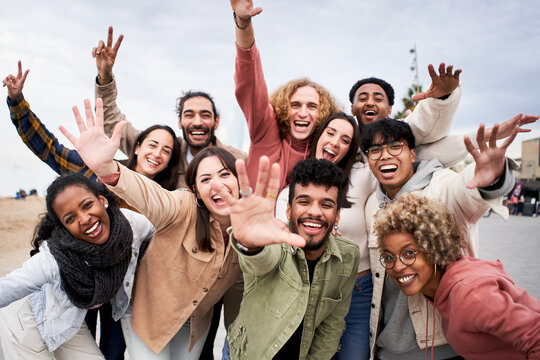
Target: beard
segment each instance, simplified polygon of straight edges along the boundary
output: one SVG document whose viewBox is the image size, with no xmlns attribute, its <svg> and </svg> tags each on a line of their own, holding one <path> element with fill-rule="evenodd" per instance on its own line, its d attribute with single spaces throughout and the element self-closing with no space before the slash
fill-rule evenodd
<svg viewBox="0 0 540 360">
<path fill-rule="evenodd" d="M 306 245 L 302 249 L 313 251 L 318 250 L 326 244 L 328 238 L 332 231 L 332 227 L 330 226 L 324 221 L 320 219 L 315 219 L 322 222 L 323 222 L 327 228 L 326 232 L 323 235 L 320 239 L 316 239 L 315 236 L 304 234 L 303 236 L 306 241 Z M 305 220 L 316 220 L 313 218 L 308 218 L 296 219 L 291 219 L 290 224 L 290 230 L 292 233 L 299 234 L 298 223 Z"/>
<path fill-rule="evenodd" d="M 182 132 L 184 140 L 186 141 L 189 147 L 196 149 L 202 149 L 207 147 L 211 144 L 215 144 L 215 136 L 214 129 L 205 126 L 199 125 L 197 126 L 191 126 L 186 129 L 186 128 L 182 126 Z M 204 131 L 208 133 L 208 139 L 201 143 L 196 143 L 192 142 L 189 136 L 190 131 L 191 132 L 195 130 L 200 130 Z"/>
</svg>

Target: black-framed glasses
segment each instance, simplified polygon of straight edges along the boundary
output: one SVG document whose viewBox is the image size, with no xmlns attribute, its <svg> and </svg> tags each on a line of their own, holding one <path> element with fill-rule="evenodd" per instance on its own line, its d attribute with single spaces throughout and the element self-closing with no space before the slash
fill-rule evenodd
<svg viewBox="0 0 540 360">
<path fill-rule="evenodd" d="M 397 256 L 387 252 L 381 254 L 380 259 L 381 264 L 388 270 L 393 269 L 395 265 L 398 257 L 402 263 L 407 266 L 410 266 L 414 264 L 416 260 L 416 256 L 418 253 L 418 251 L 411 249 L 403 249 L 399 254 L 399 256 Z"/>
<path fill-rule="evenodd" d="M 379 145 L 373 145 L 367 149 L 366 153 L 369 159 L 374 160 L 379 160 L 382 155 L 383 148 L 386 148 L 389 154 L 393 156 L 398 156 L 402 151 L 405 144 L 401 141 L 393 141 L 387 144 Z"/>
</svg>

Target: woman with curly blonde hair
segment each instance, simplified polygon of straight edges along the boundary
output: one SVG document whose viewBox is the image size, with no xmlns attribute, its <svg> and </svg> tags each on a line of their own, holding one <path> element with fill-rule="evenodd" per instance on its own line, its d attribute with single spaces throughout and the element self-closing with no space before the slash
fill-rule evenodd
<svg viewBox="0 0 540 360">
<path fill-rule="evenodd" d="M 457 353 L 468 359 L 531 359 L 540 356 L 540 300 L 531 296 L 523 289 L 515 285 L 500 261 L 488 261 L 464 256 L 461 251 L 466 245 L 462 230 L 446 207 L 436 201 L 410 194 L 404 194 L 378 212 L 374 226 L 381 253 L 380 260 L 389 275 L 405 295 L 410 296 L 421 293 L 432 303 L 441 316 L 443 329 L 448 342 Z M 432 322 L 437 318 L 433 309 Z"/>
<path fill-rule="evenodd" d="M 231 0 L 236 30 L 236 48 L 237 52 L 235 70 L 236 97 L 247 121 L 251 141 L 247 163 L 247 172 L 251 184 L 255 184 L 259 158 L 263 155 L 267 155 L 272 163 L 277 162 L 281 167 L 280 190 L 288 184 L 288 174 L 297 162 L 307 157 L 313 141 L 313 135 L 322 122 L 331 114 L 341 110 L 334 99 L 324 87 L 306 78 L 293 80 L 280 87 L 269 97 L 259 52 L 256 47 L 251 18 L 261 12 L 262 8 L 254 8 L 251 0 Z"/>
</svg>

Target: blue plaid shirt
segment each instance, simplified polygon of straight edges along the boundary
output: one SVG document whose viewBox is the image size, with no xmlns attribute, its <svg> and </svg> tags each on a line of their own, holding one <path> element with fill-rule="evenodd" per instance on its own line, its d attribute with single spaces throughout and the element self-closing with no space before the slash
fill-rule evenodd
<svg viewBox="0 0 540 360">
<path fill-rule="evenodd" d="M 77 151 L 69 149 L 59 143 L 58 139 L 49 131 L 35 114 L 31 111 L 28 103 L 22 94 L 13 100 L 7 98 L 7 103 L 10 110 L 11 119 L 17 130 L 20 137 L 30 150 L 51 168 L 60 175 L 67 173 L 80 173 L 87 177 L 97 180 L 96 176 L 83 161 Z"/>
</svg>

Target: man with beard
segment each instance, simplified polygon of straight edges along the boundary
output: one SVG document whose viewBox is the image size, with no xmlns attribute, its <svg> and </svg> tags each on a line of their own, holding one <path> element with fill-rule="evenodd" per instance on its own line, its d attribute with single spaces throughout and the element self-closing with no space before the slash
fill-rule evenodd
<svg viewBox="0 0 540 360">
<path fill-rule="evenodd" d="M 216 146 L 226 149 L 238 159 L 247 159 L 247 154 L 233 147 L 224 145 L 214 134 L 221 120 L 213 99 L 208 93 L 200 91 L 187 91 L 179 98 L 177 103 L 178 125 L 182 132 L 183 137 L 177 137 L 180 144 L 180 153 L 177 188 L 186 188 L 185 175 L 188 164 L 199 151 L 209 146 Z M 111 136 L 116 125 L 121 121 L 126 120 L 126 116 L 122 114 L 116 103 L 117 93 L 116 81 L 112 71 L 118 51 L 124 35 L 120 35 L 113 47 L 113 28 L 109 26 L 107 43 L 101 40 L 91 54 L 95 58 L 98 71 L 95 87 L 95 96 L 102 98 L 104 113 L 104 128 L 107 135 Z M 235 285 L 224 296 L 222 300 L 224 307 L 224 320 L 226 328 L 235 319 L 238 313 L 243 291 L 243 279 L 240 277 Z M 214 306 L 212 322 L 200 359 L 213 360 L 213 344 L 219 323 L 221 312 L 221 301 Z M 136 146 L 135 141 L 140 131 L 133 126 L 128 120 L 124 128 L 119 149 L 125 154 L 129 154 L 131 149 Z"/>
<path fill-rule="evenodd" d="M 235 199 L 224 189 L 217 185 L 212 188 L 231 206 L 232 241 L 239 254 L 239 260 L 244 276 L 246 290 L 238 317 L 229 329 L 228 338 L 231 359 L 330 359 L 337 350 L 340 338 L 345 326 L 344 318 L 348 311 L 359 260 L 358 246 L 349 240 L 330 234 L 339 221 L 339 211 L 344 199 L 341 170 L 329 161 L 311 158 L 298 162 L 292 171 L 287 216 L 289 220 L 289 228 L 274 217 L 275 200 L 279 189 L 280 166 L 275 163 L 270 170 L 269 158 L 262 156 L 260 160 L 259 174 L 255 191 L 252 196 L 244 162 L 237 161 L 238 178 L 243 199 Z"/>
<path fill-rule="evenodd" d="M 178 99 L 177 110 L 179 127 L 182 131 L 183 138 L 178 137 L 181 149 L 178 183 L 178 188 L 187 188 L 185 181 L 185 173 L 187 166 L 193 157 L 202 149 L 209 146 L 216 146 L 224 148 L 230 152 L 237 158 L 246 159 L 246 154 L 236 148 L 224 145 L 215 135 L 220 120 L 220 116 L 216 108 L 214 101 L 210 95 L 201 91 L 187 91 Z M 123 39 L 121 34 L 113 46 L 113 28 L 109 27 L 107 43 L 101 40 L 91 54 L 95 57 L 98 71 L 95 87 L 95 96 L 103 99 L 104 113 L 104 126 L 106 134 L 110 137 L 117 123 L 127 118 L 121 112 L 116 103 L 117 93 L 116 81 L 112 72 L 118 50 Z M 135 145 L 135 140 L 140 132 L 128 121 L 124 129 L 119 149 L 126 155 Z"/>
</svg>

